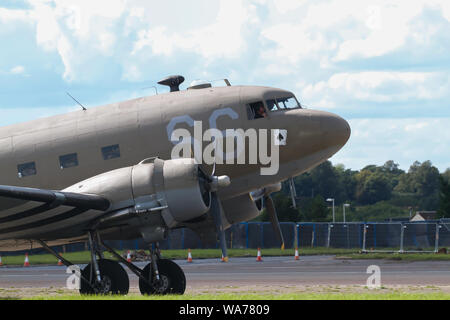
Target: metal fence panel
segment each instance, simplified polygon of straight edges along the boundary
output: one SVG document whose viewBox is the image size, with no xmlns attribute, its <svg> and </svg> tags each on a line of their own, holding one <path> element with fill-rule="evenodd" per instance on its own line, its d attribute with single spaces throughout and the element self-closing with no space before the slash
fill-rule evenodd
<svg viewBox="0 0 450 320">
<path fill-rule="evenodd" d="M 415 222 L 403 223 L 399 222 L 379 223 L 362 222 L 342 223 L 322 223 L 306 222 L 302 223 L 284 222 L 280 223 L 283 234 L 286 248 L 301 247 L 320 247 L 360 249 L 367 252 L 373 251 L 390 252 L 436 252 L 443 247 L 450 247 L 450 220 L 443 220 L 439 221 Z M 249 222 L 234 225 L 226 231 L 226 240 L 229 248 L 279 248 L 280 244 L 276 238 L 270 223 L 266 222 Z M 160 248 L 164 250 L 173 249 L 218 248 L 218 243 L 208 246 L 202 244 L 201 240 L 195 232 L 189 229 L 176 229 L 170 231 L 168 238 L 160 243 Z M 142 239 L 134 240 L 128 240 L 106 241 L 109 245 L 119 250 L 132 250 L 149 249 Z M 55 247 L 57 252 L 71 252 L 87 250 L 86 244 L 82 242 Z M 41 253 L 43 249 L 35 249 L 27 252 Z M 26 251 L 21 251 L 13 254 L 22 254 Z"/>
<path fill-rule="evenodd" d="M 363 234 L 363 224 L 359 223 L 332 223 L 334 224 L 329 224 L 328 229 L 329 231 L 327 247 L 340 248 L 362 248 Z"/>
<path fill-rule="evenodd" d="M 450 247 L 450 220 L 449 222 L 445 221 L 447 222 L 444 222 L 440 225 L 441 227 L 439 231 L 439 246 L 444 247 Z"/>
<path fill-rule="evenodd" d="M 403 225 L 400 223 L 366 223 L 365 242 L 365 250 L 372 251 L 400 251 L 401 245 L 402 233 Z"/>
</svg>

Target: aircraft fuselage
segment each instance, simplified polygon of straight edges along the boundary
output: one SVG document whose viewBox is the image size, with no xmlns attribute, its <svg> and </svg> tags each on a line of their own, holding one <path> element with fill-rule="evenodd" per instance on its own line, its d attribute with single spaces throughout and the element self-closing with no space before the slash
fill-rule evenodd
<svg viewBox="0 0 450 320">
<path fill-rule="evenodd" d="M 331 113 L 306 109 L 290 109 L 268 112 L 263 118 L 249 119 L 248 104 L 258 101 L 263 102 L 275 98 L 294 94 L 284 90 L 265 87 L 232 86 L 182 91 L 141 98 L 18 124 L 0 128 L 0 185 L 6 185 L 61 190 L 93 176 L 119 168 L 135 165 L 144 159 L 156 156 L 162 159 L 170 159 L 174 144 L 170 140 L 173 130 L 183 127 L 194 134 L 193 121 L 201 121 L 204 130 L 214 128 L 221 130 L 232 129 L 268 129 L 281 129 L 287 132 L 286 144 L 279 147 L 279 167 L 275 175 L 260 175 L 261 164 L 217 164 L 216 175 L 228 175 L 232 181 L 230 186 L 219 191 L 220 200 L 229 199 L 300 174 L 331 157 L 345 144 L 351 132 L 346 121 Z M 23 209 L 24 202 L 0 197 L 0 220 Z M 20 173 L 31 164 L 31 174 Z M 73 161 L 66 166 L 62 162 L 66 158 Z"/>
</svg>

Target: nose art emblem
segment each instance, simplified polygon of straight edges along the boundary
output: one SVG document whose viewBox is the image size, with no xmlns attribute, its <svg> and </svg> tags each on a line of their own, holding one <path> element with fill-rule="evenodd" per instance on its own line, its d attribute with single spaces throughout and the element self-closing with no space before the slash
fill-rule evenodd
<svg viewBox="0 0 450 320">
<path fill-rule="evenodd" d="M 273 131 L 274 137 L 274 145 L 279 145 L 277 146 L 284 145 L 282 146 L 286 145 L 287 141 L 287 130 L 283 129 L 277 129 Z"/>
</svg>

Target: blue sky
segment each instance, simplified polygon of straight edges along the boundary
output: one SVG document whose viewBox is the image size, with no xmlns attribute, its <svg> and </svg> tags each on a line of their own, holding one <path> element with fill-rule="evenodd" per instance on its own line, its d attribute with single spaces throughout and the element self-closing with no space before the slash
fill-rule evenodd
<svg viewBox="0 0 450 320">
<path fill-rule="evenodd" d="M 246 1 L 230 0 L 157 1 L 141 0 L 1 0 L 0 8 L 0 126 L 69 111 L 77 108 L 64 92 L 68 91 L 86 106 L 94 106 L 136 97 L 153 94 L 152 89 L 145 89 L 167 75 L 180 74 L 185 75 L 188 85 L 192 80 L 229 78 L 232 84 L 273 86 L 293 90 L 303 104 L 312 108 L 334 112 L 346 118 L 352 126 L 352 137 L 345 147 L 331 159 L 335 163 L 342 163 L 348 168 L 359 169 L 368 164 L 380 165 L 391 158 L 399 163 L 402 169 L 407 169 L 415 161 L 430 160 L 442 171 L 450 166 L 450 0 L 407 1 L 319 0 L 250 0 Z"/>
</svg>

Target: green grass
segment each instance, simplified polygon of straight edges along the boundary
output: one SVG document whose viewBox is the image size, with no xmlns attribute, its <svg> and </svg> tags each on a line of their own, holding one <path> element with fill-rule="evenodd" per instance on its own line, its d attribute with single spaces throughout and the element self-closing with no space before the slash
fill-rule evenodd
<svg viewBox="0 0 450 320">
<path fill-rule="evenodd" d="M 373 292 L 363 293 L 300 293 L 278 294 L 232 294 L 228 293 L 224 294 L 199 294 L 193 295 L 189 294 L 185 295 L 149 296 L 136 295 L 116 296 L 85 296 L 77 295 L 45 296 L 37 296 L 25 299 L 40 300 L 450 300 L 450 293 L 419 293 L 385 292 L 381 289 L 378 289 Z"/>
<path fill-rule="evenodd" d="M 37 265 L 41 264 L 48 265 L 53 265 L 57 264 L 58 260 L 52 255 L 48 254 L 38 254 L 34 255 L 29 255 L 29 261 L 31 265 Z M 76 264 L 87 263 L 90 259 L 90 254 L 88 251 L 78 252 L 62 254 L 64 258 Z M 3 265 L 11 265 L 9 266 L 18 265 L 24 265 L 24 256 L 20 255 L 21 256 L 8 256 L 2 255 L 2 259 Z M 105 258 L 112 259 L 112 257 L 109 253 L 105 253 Z"/>
<path fill-rule="evenodd" d="M 420 253 L 367 253 L 361 254 L 359 249 L 320 248 L 300 248 L 299 251 L 300 256 L 305 255 L 336 255 L 336 259 L 382 259 L 404 261 L 450 261 L 450 254 Z M 193 259 L 220 259 L 222 252 L 218 249 L 191 249 Z M 54 265 L 58 262 L 55 257 L 49 254 L 41 254 L 37 255 L 29 255 L 29 260 L 31 265 Z M 90 253 L 87 251 L 77 252 L 63 254 L 64 258 L 76 264 L 82 264 L 90 262 Z M 228 249 L 229 258 L 238 257 L 256 257 L 257 249 Z M 294 256 L 294 249 L 287 249 L 283 250 L 276 248 L 270 249 L 262 249 L 262 256 Z M 188 250 L 162 250 L 162 257 L 169 259 L 186 259 Z M 24 256 L 2 256 L 2 261 L 4 265 L 11 266 L 23 265 L 24 261 Z M 115 260 L 109 252 L 105 252 L 105 258 Z"/>
<path fill-rule="evenodd" d="M 358 252 L 358 249 L 315 248 L 301 248 L 299 251 L 300 255 L 345 255 Z M 192 249 L 191 252 L 193 259 L 221 258 L 221 251 L 218 249 Z M 49 254 L 39 254 L 37 255 L 29 255 L 29 260 L 31 265 L 38 265 L 40 264 L 53 265 L 57 263 L 57 259 L 53 256 Z M 88 263 L 90 260 L 90 254 L 87 250 L 80 252 L 62 254 L 64 258 L 76 264 Z M 228 252 L 230 258 L 237 257 L 256 257 L 257 251 L 256 249 L 229 249 Z M 262 256 L 294 256 L 294 249 L 287 249 L 283 250 L 276 248 L 272 249 L 262 249 Z M 187 259 L 188 249 L 185 250 L 162 250 L 162 257 L 169 259 Z M 8 256 L 2 255 L 2 264 L 11 266 L 16 265 L 23 265 L 24 261 L 24 256 Z M 114 259 L 112 255 L 108 252 L 105 252 L 105 258 Z"/>
<path fill-rule="evenodd" d="M 421 253 L 366 253 L 362 254 L 356 253 L 350 253 L 352 254 L 341 256 L 339 255 L 335 258 L 340 259 L 352 259 L 356 260 L 367 259 L 380 259 L 400 261 L 450 261 L 450 254 Z"/>
</svg>

